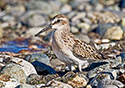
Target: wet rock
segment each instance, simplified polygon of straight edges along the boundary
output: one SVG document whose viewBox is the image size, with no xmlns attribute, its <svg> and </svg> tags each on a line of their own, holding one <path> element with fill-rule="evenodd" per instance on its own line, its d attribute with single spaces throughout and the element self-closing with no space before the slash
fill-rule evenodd
<svg viewBox="0 0 125 88">
<path fill-rule="evenodd" d="M 62 88 L 74 88 L 72 86 L 65 83 L 59 82 L 60 81 L 51 80 L 53 81 L 49 81 L 46 85 L 48 86 L 44 88 L 57 88 L 55 87 Z"/>
<path fill-rule="evenodd" d="M 104 36 L 110 39 L 115 40 L 120 40 L 122 38 L 123 34 L 123 29 L 122 31 L 121 27 L 117 26 L 115 26 L 110 28 L 105 32 Z"/>
<path fill-rule="evenodd" d="M 102 80 L 98 83 L 97 88 L 122 88 L 124 86 L 120 81 L 116 80 L 104 79 Z"/>
<path fill-rule="evenodd" d="M 39 1 L 31 1 L 28 3 L 27 3 L 26 7 L 27 5 L 28 10 L 38 10 L 45 14 L 50 14 L 52 12 L 52 8 L 50 7 L 49 3 L 46 3 L 48 2 L 37 0 Z"/>
<path fill-rule="evenodd" d="M 18 81 L 22 83 L 26 83 L 26 76 L 23 70 L 19 65 L 13 63 L 6 65 L 1 71 L 1 73 L 9 76 L 12 78 L 14 78 Z"/>
<path fill-rule="evenodd" d="M 23 5 L 19 5 L 13 6 L 7 5 L 6 8 L 6 12 L 9 13 L 10 13 L 15 16 L 19 16 L 23 14 L 25 11 L 25 7 Z"/>
<path fill-rule="evenodd" d="M 122 57 L 122 61 L 124 64 L 125 60 L 125 52 L 124 52 L 120 54 L 121 59 Z"/>
<path fill-rule="evenodd" d="M 72 7 L 70 5 L 66 4 L 62 6 L 59 12 L 63 14 L 66 13 L 70 12 L 72 9 Z"/>
<path fill-rule="evenodd" d="M 55 74 L 56 72 L 53 68 L 43 63 L 38 61 L 35 61 L 32 63 L 33 65 L 36 69 L 39 75 L 40 74 L 49 74 L 47 73 L 51 74 Z"/>
<path fill-rule="evenodd" d="M 24 84 L 22 84 L 15 87 L 16 88 L 38 88 L 34 85 Z"/>
<path fill-rule="evenodd" d="M 41 62 L 45 64 L 50 64 L 50 59 L 46 54 L 36 53 L 37 54 L 32 54 L 27 56 L 25 59 L 26 60 L 32 63 L 32 62 L 37 61 Z"/>
<path fill-rule="evenodd" d="M 119 3 L 119 7 L 121 8 L 125 8 L 125 0 L 121 0 Z"/>
</svg>

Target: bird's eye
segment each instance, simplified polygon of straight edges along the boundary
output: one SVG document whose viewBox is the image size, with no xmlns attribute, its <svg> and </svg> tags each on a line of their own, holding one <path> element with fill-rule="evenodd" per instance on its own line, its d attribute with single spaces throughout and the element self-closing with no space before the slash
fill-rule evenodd
<svg viewBox="0 0 125 88">
<path fill-rule="evenodd" d="M 60 22 L 60 20 L 57 20 L 57 22 Z"/>
</svg>

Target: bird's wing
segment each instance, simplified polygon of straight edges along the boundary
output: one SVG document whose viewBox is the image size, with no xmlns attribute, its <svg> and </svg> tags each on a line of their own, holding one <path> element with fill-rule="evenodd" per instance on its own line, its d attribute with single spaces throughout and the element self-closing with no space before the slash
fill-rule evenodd
<svg viewBox="0 0 125 88">
<path fill-rule="evenodd" d="M 83 59 L 88 59 L 92 60 L 101 59 L 103 58 L 101 54 L 93 47 L 85 42 L 78 39 L 74 39 L 75 42 L 73 46 L 73 54 L 80 59 L 85 60 Z"/>
</svg>

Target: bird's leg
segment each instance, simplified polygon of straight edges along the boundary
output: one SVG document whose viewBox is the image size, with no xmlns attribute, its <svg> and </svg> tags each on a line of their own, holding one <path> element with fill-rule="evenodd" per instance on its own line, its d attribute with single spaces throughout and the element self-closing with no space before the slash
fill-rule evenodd
<svg viewBox="0 0 125 88">
<path fill-rule="evenodd" d="M 71 71 L 75 70 L 75 67 L 72 65 L 68 65 L 69 70 Z"/>
<path fill-rule="evenodd" d="M 78 65 L 80 73 L 82 70 L 82 68 L 86 68 L 89 64 L 88 61 L 80 61 Z"/>
</svg>

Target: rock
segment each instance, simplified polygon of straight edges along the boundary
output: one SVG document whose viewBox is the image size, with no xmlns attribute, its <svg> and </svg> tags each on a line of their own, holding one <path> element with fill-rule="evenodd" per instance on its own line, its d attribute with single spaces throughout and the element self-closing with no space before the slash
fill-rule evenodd
<svg viewBox="0 0 125 88">
<path fill-rule="evenodd" d="M 25 73 L 26 76 L 29 76 L 31 74 L 37 74 L 37 73 L 33 65 L 30 63 L 24 60 L 19 58 L 14 58 L 14 57 L 10 60 L 12 61 L 19 64 Z"/>
<path fill-rule="evenodd" d="M 89 67 L 84 70 L 87 70 L 88 71 L 87 76 L 89 79 L 93 77 L 95 77 L 95 75 L 99 72 L 103 71 L 103 70 L 111 68 L 110 67 L 110 63 L 108 61 L 104 60 L 105 61 L 96 61 L 91 63 Z"/>
<path fill-rule="evenodd" d="M 4 82 L 5 81 L 0 81 L 0 87 L 3 88 L 16 88 L 17 85 L 20 85 L 19 81 L 18 83 L 16 79 L 10 79 L 10 81 Z"/>
<path fill-rule="evenodd" d="M 104 36 L 110 39 L 115 40 L 120 40 L 122 38 L 123 34 L 123 29 L 122 31 L 121 27 L 117 26 L 115 26 L 110 28 L 105 32 Z"/>
<path fill-rule="evenodd" d="M 124 52 L 120 54 L 121 59 L 122 57 L 122 61 L 124 64 L 125 60 L 125 52 Z"/>
<path fill-rule="evenodd" d="M 125 18 L 122 18 L 121 23 L 121 25 L 125 27 Z"/>
<path fill-rule="evenodd" d="M 79 28 L 89 30 L 90 29 L 90 25 L 86 23 L 81 23 L 77 25 L 78 27 Z"/>
<path fill-rule="evenodd" d="M 121 8 L 125 8 L 125 0 L 121 0 L 119 3 L 119 7 Z"/>
<path fill-rule="evenodd" d="M 87 85 L 87 81 L 81 76 L 77 76 L 79 75 L 76 76 L 71 80 L 68 81 L 68 84 L 72 85 L 74 87 L 79 87 L 77 88 L 84 87 Z"/>
<path fill-rule="evenodd" d="M 6 15 L 2 17 L 2 21 L 11 21 L 15 20 L 14 16 L 8 15 Z"/>
<path fill-rule="evenodd" d="M 24 84 L 22 84 L 15 87 L 16 88 L 38 88 L 34 85 Z"/>
<path fill-rule="evenodd" d="M 74 88 L 72 86 L 65 83 L 59 82 L 60 81 L 51 80 L 53 81 L 49 81 L 46 85 L 48 86 L 46 87 L 44 88 Z"/>
<path fill-rule="evenodd" d="M 122 63 L 122 58 L 119 56 L 114 59 L 110 59 L 110 61 L 109 59 L 110 65 L 112 68 L 116 67 L 120 64 Z"/>
<path fill-rule="evenodd" d="M 74 22 L 85 17 L 86 15 L 86 13 L 82 12 L 79 13 L 75 16 L 72 18 L 72 22 Z"/>
<path fill-rule="evenodd" d="M 90 42 L 90 39 L 87 35 L 83 34 L 79 34 L 78 37 L 79 39 L 84 41 L 88 43 Z"/>
<path fill-rule="evenodd" d="M 0 38 L 4 37 L 3 36 L 3 28 L 0 27 Z"/>
<path fill-rule="evenodd" d="M 34 27 L 41 26 L 45 24 L 46 22 L 43 16 L 38 14 L 32 14 L 30 18 L 29 18 L 27 22 L 29 26 Z"/>
<path fill-rule="evenodd" d="M 116 43 L 114 42 L 110 42 L 112 43 L 105 44 L 95 45 L 95 46 L 97 50 L 102 49 L 109 49 L 107 48 L 112 47 L 116 45 Z"/>
<path fill-rule="evenodd" d="M 10 76 L 11 78 L 15 78 L 18 82 L 22 83 L 26 83 L 26 76 L 23 70 L 20 65 L 19 65 L 12 63 L 7 65 L 1 70 L 1 72 L 2 74 Z"/>
<path fill-rule="evenodd" d="M 71 32 L 74 33 L 78 33 L 79 31 L 79 29 L 73 26 L 71 28 Z"/>
<path fill-rule="evenodd" d="M 35 74 L 31 74 L 27 77 L 26 82 L 27 83 L 33 85 L 39 83 L 40 83 L 41 77 L 39 75 Z"/>
<path fill-rule="evenodd" d="M 72 7 L 70 5 L 66 4 L 62 6 L 59 12 L 62 14 L 67 13 L 71 11 L 72 11 Z"/>
<path fill-rule="evenodd" d="M 47 22 L 45 21 L 49 18 L 40 11 L 35 11 L 37 10 L 34 11 L 28 11 L 21 16 L 20 16 L 19 20 L 25 25 L 30 26 L 42 26 Z"/>
<path fill-rule="evenodd" d="M 36 34 L 42 29 L 44 28 L 42 27 L 32 27 L 34 28 L 30 28 L 29 31 L 28 29 L 24 35 L 21 36 L 27 38 L 28 38 L 32 36 L 36 36 L 34 35 Z M 44 36 L 48 34 L 45 32 L 40 34 L 41 35 L 43 35 Z"/>
<path fill-rule="evenodd" d="M 53 66 L 56 71 L 61 71 L 65 65 L 66 64 L 58 59 L 52 59 L 50 62 L 52 66 Z"/>
<path fill-rule="evenodd" d="M 25 11 L 25 7 L 23 5 L 19 5 L 13 6 L 7 5 L 6 8 L 6 12 L 9 13 L 10 13 L 15 16 L 19 16 L 23 14 Z"/>
<path fill-rule="evenodd" d="M 62 4 L 60 1 L 56 0 L 52 1 L 53 0 L 49 0 L 50 5 L 52 9 L 52 10 L 56 12 L 57 10 L 58 12 Z"/>
<path fill-rule="evenodd" d="M 27 56 L 25 59 L 26 60 L 32 63 L 32 62 L 37 61 L 41 62 L 45 64 L 50 64 L 50 59 L 46 54 L 36 53 L 37 54 L 32 54 Z"/>
<path fill-rule="evenodd" d="M 124 83 L 123 85 L 120 81 L 116 80 L 104 79 L 102 80 L 98 83 L 97 88 L 120 88 L 124 87 Z"/>
<path fill-rule="evenodd" d="M 52 8 L 50 7 L 49 3 L 46 3 L 48 2 L 37 0 L 39 1 L 29 1 L 31 2 L 27 3 L 26 8 L 27 6 L 28 10 L 38 10 L 45 14 L 50 14 L 52 12 Z"/>
<path fill-rule="evenodd" d="M 118 80 L 125 84 L 125 74 L 124 73 L 122 74 L 118 77 Z"/>
<path fill-rule="evenodd" d="M 53 68 L 43 63 L 38 61 L 35 61 L 32 63 L 33 65 L 36 69 L 39 74 L 49 74 L 47 73 L 51 74 L 55 74 L 56 72 Z"/>
</svg>

